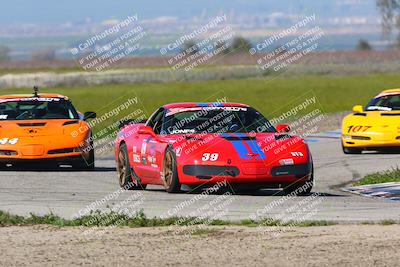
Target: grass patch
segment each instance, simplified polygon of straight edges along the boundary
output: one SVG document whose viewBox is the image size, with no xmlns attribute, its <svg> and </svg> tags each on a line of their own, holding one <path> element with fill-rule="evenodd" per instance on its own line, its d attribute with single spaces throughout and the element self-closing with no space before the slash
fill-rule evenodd
<svg viewBox="0 0 400 267">
<path fill-rule="evenodd" d="M 103 227 L 115 225 L 118 226 L 125 226 L 134 228 L 143 227 L 187 226 L 203 225 L 212 226 L 238 226 L 255 227 L 259 226 L 264 227 L 319 227 L 336 225 L 339 223 L 332 221 L 321 220 L 293 221 L 283 222 L 279 220 L 269 219 L 263 219 L 259 221 L 249 220 L 236 221 L 218 220 L 211 220 L 195 218 L 190 218 L 174 217 L 162 219 L 157 217 L 149 218 L 145 215 L 143 211 L 139 211 L 132 217 L 122 214 L 110 211 L 106 212 L 95 211 L 85 216 L 71 220 L 62 218 L 51 213 L 41 216 L 31 214 L 27 217 L 15 215 L 0 210 L 0 226 L 19 226 L 42 225 L 51 225 L 60 227 L 71 226 L 96 227 Z M 370 221 L 366 221 L 360 222 L 360 225 L 392 225 L 399 224 L 400 222 L 395 220 L 383 220 L 378 222 Z M 190 235 L 209 235 L 215 233 L 215 229 L 200 228 L 193 231 Z"/>
<path fill-rule="evenodd" d="M 41 92 L 53 92 L 68 95 L 73 101 L 78 109 L 82 111 L 89 110 L 100 110 L 112 101 L 120 97 L 133 94 L 137 95 L 148 111 L 152 112 L 161 105 L 172 102 L 187 102 L 212 101 L 219 97 L 226 96 L 229 101 L 246 103 L 255 107 L 266 115 L 280 108 L 286 103 L 311 90 L 315 93 L 324 111 L 328 113 L 349 110 L 356 104 L 366 104 L 372 97 L 383 89 L 396 87 L 400 82 L 400 75 L 379 75 L 335 77 L 316 75 L 314 76 L 301 76 L 290 78 L 277 78 L 273 80 L 254 79 L 201 81 L 197 82 L 179 82 L 124 85 L 105 85 L 78 87 L 42 88 Z M 32 88 L 26 89 L 2 89 L 2 94 L 13 93 L 32 93 Z"/>
<path fill-rule="evenodd" d="M 305 227 L 322 226 L 329 226 L 336 225 L 337 223 L 332 221 L 320 220 L 308 220 L 310 221 L 299 222 L 297 226 L 301 227 Z"/>
<path fill-rule="evenodd" d="M 397 167 L 393 169 L 388 171 L 374 173 L 367 175 L 359 181 L 355 182 L 353 185 L 357 186 L 362 185 L 377 184 L 381 183 L 394 182 L 400 182 L 400 168 Z"/>
<path fill-rule="evenodd" d="M 251 105 L 263 113 L 266 117 L 270 117 L 283 109 L 292 108 L 291 103 L 306 93 L 317 96 L 318 106 L 325 113 L 329 113 L 350 110 L 356 104 L 365 104 L 375 95 L 384 89 L 397 87 L 400 82 L 400 75 L 338 76 L 311 75 L 306 76 L 280 77 L 270 80 L 260 78 L 231 80 L 220 80 L 188 82 L 153 83 L 143 84 L 121 85 L 106 85 L 75 87 L 42 88 L 40 92 L 54 92 L 69 96 L 80 111 L 94 111 L 101 115 L 114 109 L 121 102 L 132 96 L 137 96 L 141 106 L 148 117 L 158 107 L 167 103 L 176 102 L 201 102 L 214 101 L 225 96 L 227 101 L 236 102 L 241 102 Z M 25 89 L 2 89 L 1 94 L 18 93 L 32 93 L 32 88 Z M 120 116 L 125 116 L 134 110 L 121 111 Z M 106 122 L 108 125 L 119 120 L 120 118 Z M 94 130 L 102 129 L 105 127 L 98 127 Z M 306 100 L 301 98 L 298 102 Z"/>
<path fill-rule="evenodd" d="M 259 225 L 259 222 L 253 220 L 247 219 L 245 220 L 240 221 L 240 225 L 245 226 L 251 227 L 255 227 Z"/>
<path fill-rule="evenodd" d="M 149 218 L 145 215 L 143 211 L 139 211 L 133 216 L 110 211 L 104 212 L 96 211 L 82 217 L 75 219 L 64 219 L 52 213 L 41 216 L 33 214 L 31 214 L 27 217 L 20 216 L 11 214 L 0 210 L 0 226 L 23 225 L 52 225 L 61 227 L 68 226 L 101 227 L 112 226 L 112 225 L 134 227 L 151 227 L 174 226 L 189 226 L 198 225 L 221 226 L 245 226 L 252 227 L 260 225 L 263 226 L 297 226 L 301 227 L 318 226 L 327 226 L 336 224 L 335 222 L 321 221 L 289 222 L 284 223 L 278 220 L 267 220 L 267 219 L 259 221 L 247 220 L 236 222 L 224 220 L 211 220 L 195 218 L 190 218 L 174 217 L 162 219 L 157 217 Z M 199 231 L 198 235 L 205 234 L 200 232 Z"/>
<path fill-rule="evenodd" d="M 384 220 L 379 223 L 382 225 L 393 225 L 398 223 L 394 220 Z"/>
<path fill-rule="evenodd" d="M 205 219 L 173 217 L 162 219 L 157 217 L 149 218 L 145 215 L 143 211 L 138 212 L 133 216 L 128 216 L 128 215 L 111 211 L 106 212 L 94 211 L 87 215 L 74 219 L 64 219 L 52 213 L 41 216 L 33 214 L 32 213 L 27 217 L 20 216 L 11 214 L 0 210 L 0 226 L 15 225 L 36 225 L 41 224 L 59 226 L 74 226 L 97 227 L 104 227 L 113 225 L 133 227 L 152 227 L 176 225 L 185 226 L 205 224 L 212 225 L 227 225 L 232 224 L 231 222 L 222 220 L 213 220 L 209 221 Z"/>
<path fill-rule="evenodd" d="M 374 225 L 375 223 L 371 221 L 363 221 L 362 220 L 361 225 Z"/>
<path fill-rule="evenodd" d="M 399 221 L 388 219 L 389 220 L 384 220 L 376 222 L 370 221 L 364 221 L 360 223 L 363 225 L 381 225 L 385 226 L 390 225 L 396 225 L 400 223 Z"/>
<path fill-rule="evenodd" d="M 261 226 L 269 226 L 296 227 L 302 227 L 323 226 L 327 226 L 336 225 L 337 223 L 333 221 L 319 220 L 296 221 L 289 221 L 283 222 L 279 220 L 271 219 L 264 219 L 259 222 Z"/>
</svg>

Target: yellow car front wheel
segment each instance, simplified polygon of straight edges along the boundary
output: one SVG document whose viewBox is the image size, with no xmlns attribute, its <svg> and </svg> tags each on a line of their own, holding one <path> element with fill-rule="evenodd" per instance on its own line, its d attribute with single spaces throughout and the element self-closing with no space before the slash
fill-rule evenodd
<svg viewBox="0 0 400 267">
<path fill-rule="evenodd" d="M 353 148 L 345 147 L 342 142 L 342 149 L 344 154 L 360 154 L 362 153 L 362 149 L 357 148 Z"/>
</svg>

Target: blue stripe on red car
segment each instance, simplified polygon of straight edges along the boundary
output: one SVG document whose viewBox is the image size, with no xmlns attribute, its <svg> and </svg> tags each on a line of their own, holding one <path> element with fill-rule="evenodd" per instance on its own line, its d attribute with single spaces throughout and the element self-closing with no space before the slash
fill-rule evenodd
<svg viewBox="0 0 400 267">
<path fill-rule="evenodd" d="M 200 107 L 207 107 L 210 105 L 207 103 L 197 103 L 197 106 Z"/>
<path fill-rule="evenodd" d="M 236 151 L 242 160 L 243 159 L 249 160 L 253 158 L 248 154 L 254 154 L 258 155 L 257 158 L 258 160 L 262 160 L 266 159 L 266 156 L 262 149 L 259 145 L 256 140 L 230 140 L 229 142 L 233 145 Z M 243 133 L 231 134 L 223 133 L 222 132 L 221 137 L 232 137 L 230 136 L 241 138 L 248 137 L 248 135 Z M 248 148 L 250 148 L 250 152 Z"/>
<path fill-rule="evenodd" d="M 235 149 L 238 153 L 241 159 L 250 159 L 252 158 L 248 156 L 249 152 L 243 142 L 244 141 L 238 140 L 236 141 L 230 141 L 233 145 Z"/>
<path fill-rule="evenodd" d="M 259 145 L 256 140 L 248 140 L 247 143 L 251 149 L 253 154 L 258 154 L 257 160 L 262 160 L 266 159 L 266 156 L 262 149 Z"/>
<path fill-rule="evenodd" d="M 215 102 L 211 104 L 213 107 L 224 107 L 224 103 L 219 102 Z"/>
<path fill-rule="evenodd" d="M 232 136 L 240 138 L 244 138 L 248 137 L 248 134 L 244 133 L 234 133 L 236 134 L 232 134 Z"/>
<path fill-rule="evenodd" d="M 224 103 L 216 102 L 212 103 L 196 103 L 197 107 L 223 107 L 225 106 Z"/>
</svg>

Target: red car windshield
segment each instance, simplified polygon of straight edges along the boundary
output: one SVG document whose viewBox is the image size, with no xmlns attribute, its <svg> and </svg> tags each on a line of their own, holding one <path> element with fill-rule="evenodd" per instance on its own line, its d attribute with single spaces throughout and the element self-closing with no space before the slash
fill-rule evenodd
<svg viewBox="0 0 400 267">
<path fill-rule="evenodd" d="M 193 108 L 179 108 L 167 110 L 162 126 L 161 133 L 168 134 L 183 134 L 206 133 L 238 133 L 261 132 L 276 132 L 275 128 L 270 123 L 264 116 L 253 108 L 245 107 L 197 107 Z"/>
<path fill-rule="evenodd" d="M 77 119 L 79 118 L 78 114 L 70 102 L 63 99 L 20 99 L 16 100 L 10 100 L 0 101 L 0 121 L 9 120 L 25 120 L 48 119 Z"/>
</svg>

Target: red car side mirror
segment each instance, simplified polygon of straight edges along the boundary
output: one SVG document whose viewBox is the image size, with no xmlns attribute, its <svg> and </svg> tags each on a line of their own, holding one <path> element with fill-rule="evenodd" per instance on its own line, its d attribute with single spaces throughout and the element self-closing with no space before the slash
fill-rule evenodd
<svg viewBox="0 0 400 267">
<path fill-rule="evenodd" d="M 138 130 L 138 134 L 147 134 L 153 137 L 154 138 L 158 138 L 158 137 L 155 133 L 151 127 L 147 126 L 143 126 L 145 125 L 141 126 L 140 126 Z"/>
<path fill-rule="evenodd" d="M 289 130 L 291 130 L 289 125 L 285 124 L 280 124 L 276 126 L 276 129 L 278 133 L 287 133 L 291 131 Z"/>
</svg>

